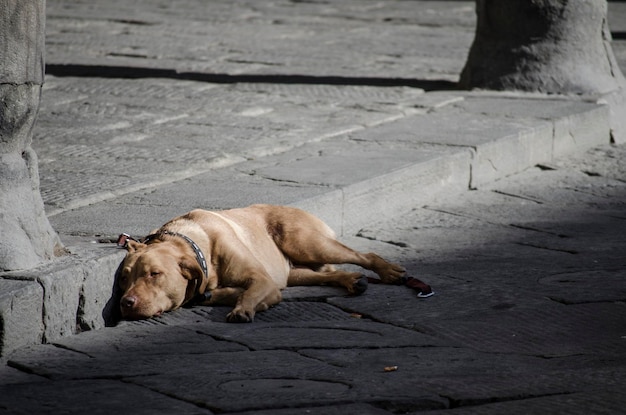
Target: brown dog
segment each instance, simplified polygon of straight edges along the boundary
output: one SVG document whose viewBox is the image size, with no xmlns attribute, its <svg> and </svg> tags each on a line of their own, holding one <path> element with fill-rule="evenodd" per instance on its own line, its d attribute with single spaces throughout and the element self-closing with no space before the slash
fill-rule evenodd
<svg viewBox="0 0 626 415">
<path fill-rule="evenodd" d="M 308 285 L 335 285 L 345 287 L 350 293 L 361 294 L 367 287 L 367 279 L 360 273 L 336 270 L 329 264 L 351 263 L 376 272 L 383 282 L 392 283 L 400 279 L 405 271 L 401 266 L 389 263 L 373 253 L 361 254 L 336 241 L 334 232 L 321 220 L 303 210 L 282 206 L 254 205 L 246 208 L 218 211 L 194 210 L 167 223 L 147 237 L 143 243 L 131 240 L 126 245 L 128 252 L 122 264 L 119 283 L 123 292 L 120 304 L 123 317 L 129 319 L 149 318 L 177 308 L 203 295 L 205 305 L 230 305 L 235 306 L 226 319 L 230 322 L 251 322 L 256 312 L 265 310 L 281 301 L 281 289 L 287 286 Z"/>
</svg>

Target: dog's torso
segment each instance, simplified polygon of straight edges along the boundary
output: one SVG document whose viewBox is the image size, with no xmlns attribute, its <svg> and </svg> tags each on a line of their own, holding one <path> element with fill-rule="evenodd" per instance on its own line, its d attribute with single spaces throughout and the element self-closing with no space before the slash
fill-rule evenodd
<svg viewBox="0 0 626 415">
<path fill-rule="evenodd" d="M 265 208 L 261 205 L 255 205 L 248 208 L 234 209 L 216 212 L 198 209 L 190 212 L 165 224 L 161 229 L 184 234 L 194 234 L 203 233 L 197 239 L 203 242 L 197 242 L 208 255 L 209 275 L 208 289 L 213 289 L 219 286 L 229 286 L 241 276 L 242 266 L 262 268 L 280 289 L 286 287 L 290 266 L 290 261 L 278 247 L 273 237 L 275 233 L 265 214 Z"/>
</svg>

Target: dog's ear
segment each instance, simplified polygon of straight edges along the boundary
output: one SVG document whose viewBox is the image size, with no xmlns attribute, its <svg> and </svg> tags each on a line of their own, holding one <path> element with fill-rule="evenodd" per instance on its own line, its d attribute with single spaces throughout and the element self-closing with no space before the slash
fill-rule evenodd
<svg viewBox="0 0 626 415">
<path fill-rule="evenodd" d="M 126 251 L 127 249 L 128 253 L 133 253 L 137 251 L 146 247 L 148 245 L 143 244 L 143 243 L 128 239 L 126 246 Z"/>
<path fill-rule="evenodd" d="M 189 301 L 198 294 L 203 294 L 208 284 L 208 278 L 205 274 L 195 258 L 187 257 L 181 260 L 179 264 L 183 277 L 189 281 L 187 288 L 185 302 Z"/>
</svg>

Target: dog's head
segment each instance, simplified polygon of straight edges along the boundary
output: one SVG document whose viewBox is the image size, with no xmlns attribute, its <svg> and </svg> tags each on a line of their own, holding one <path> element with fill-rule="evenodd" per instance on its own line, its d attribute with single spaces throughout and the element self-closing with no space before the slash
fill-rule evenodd
<svg viewBox="0 0 626 415">
<path fill-rule="evenodd" d="M 184 241 L 178 241 L 175 237 L 164 240 L 153 241 L 148 245 L 130 240 L 126 247 L 128 252 L 123 262 L 118 280 L 122 293 L 120 304 L 122 317 L 126 319 L 146 319 L 176 309 L 191 299 L 199 292 L 203 292 L 207 283 L 207 279 L 197 261 L 193 252 Z"/>
</svg>

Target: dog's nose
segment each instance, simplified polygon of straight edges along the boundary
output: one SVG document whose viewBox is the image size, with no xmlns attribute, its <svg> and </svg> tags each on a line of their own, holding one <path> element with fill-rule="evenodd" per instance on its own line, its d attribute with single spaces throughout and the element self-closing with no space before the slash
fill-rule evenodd
<svg viewBox="0 0 626 415">
<path fill-rule="evenodd" d="M 138 299 L 134 296 L 126 296 L 121 299 L 120 303 L 122 308 L 130 309 L 131 308 L 136 304 L 137 300 Z"/>
</svg>

